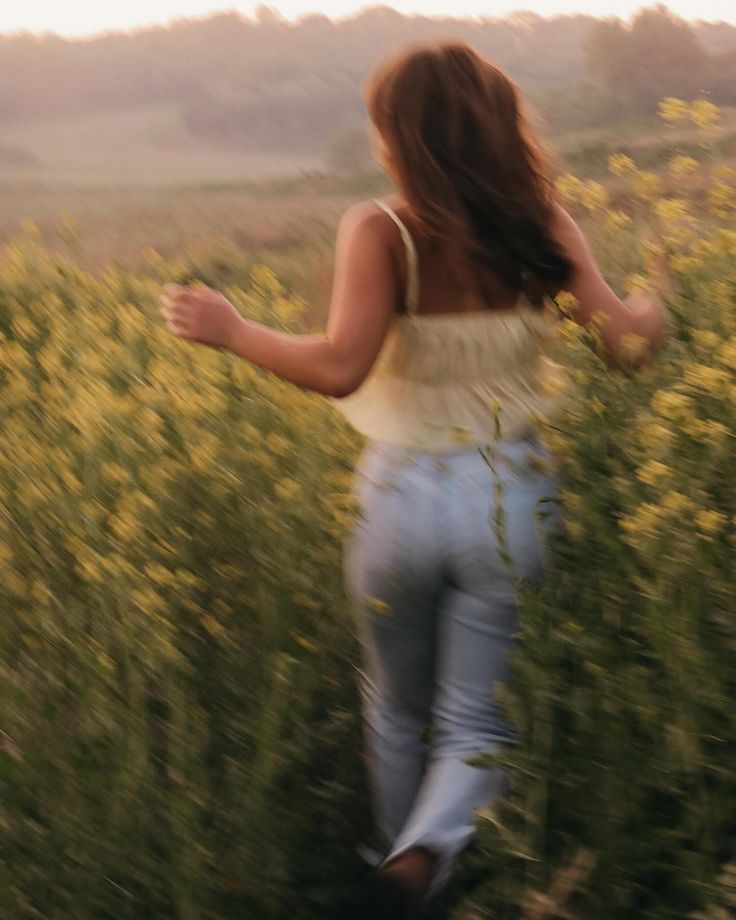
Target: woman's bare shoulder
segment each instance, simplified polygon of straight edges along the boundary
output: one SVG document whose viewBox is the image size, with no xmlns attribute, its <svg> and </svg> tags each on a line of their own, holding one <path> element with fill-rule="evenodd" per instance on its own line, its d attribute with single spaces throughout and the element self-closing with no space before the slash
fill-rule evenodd
<svg viewBox="0 0 736 920">
<path fill-rule="evenodd" d="M 342 214 L 339 223 L 339 231 L 344 233 L 351 232 L 367 232 L 380 237 L 390 243 L 392 236 L 393 221 L 374 199 L 366 199 L 354 203 L 348 206 Z"/>
<path fill-rule="evenodd" d="M 366 199 L 355 202 L 348 206 L 343 213 L 342 219 L 352 222 L 360 222 L 385 215 L 385 211 L 380 207 L 375 198 L 370 199 Z"/>
</svg>

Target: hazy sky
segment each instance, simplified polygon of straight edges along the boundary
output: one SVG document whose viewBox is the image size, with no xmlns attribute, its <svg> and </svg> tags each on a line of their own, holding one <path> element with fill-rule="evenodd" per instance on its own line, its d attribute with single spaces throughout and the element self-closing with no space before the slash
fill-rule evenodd
<svg viewBox="0 0 736 920">
<path fill-rule="evenodd" d="M 35 32 L 52 31 L 65 35 L 87 35 L 110 29 L 129 29 L 138 26 L 169 21 L 179 17 L 199 17 L 218 10 L 236 9 L 250 16 L 257 3 L 219 0 L 109 0 L 95 3 L 87 0 L 27 0 L 14 4 L 3 1 L 0 7 L 0 32 L 31 31 Z M 447 15 L 488 17 L 501 16 L 517 9 L 531 10 L 544 16 L 560 12 L 584 12 L 601 16 L 614 14 L 625 17 L 643 6 L 653 5 L 640 0 L 521 0 L 515 3 L 511 0 L 397 0 L 386 4 L 405 14 Z M 353 0 L 275 0 L 269 4 L 286 19 L 295 20 L 309 12 L 321 12 L 333 18 L 345 17 L 364 7 L 379 5 L 379 1 Z M 671 0 L 666 5 L 677 15 L 690 19 L 722 20 L 736 24 L 736 2 L 732 0 Z"/>
</svg>

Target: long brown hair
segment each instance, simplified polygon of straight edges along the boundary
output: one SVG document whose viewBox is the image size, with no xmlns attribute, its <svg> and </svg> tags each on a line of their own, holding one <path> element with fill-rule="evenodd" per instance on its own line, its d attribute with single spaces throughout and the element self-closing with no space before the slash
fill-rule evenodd
<svg viewBox="0 0 736 920">
<path fill-rule="evenodd" d="M 535 291 L 537 300 L 547 281 L 563 286 L 573 267 L 550 234 L 552 206 L 556 196 L 546 156 L 522 110 L 522 96 L 513 82 L 498 68 L 461 41 L 443 40 L 410 46 L 390 55 L 376 68 L 363 88 L 369 114 L 391 155 L 397 178 L 421 234 L 442 244 L 459 279 L 469 270 L 486 299 L 491 300 L 499 279 L 515 291 Z"/>
</svg>

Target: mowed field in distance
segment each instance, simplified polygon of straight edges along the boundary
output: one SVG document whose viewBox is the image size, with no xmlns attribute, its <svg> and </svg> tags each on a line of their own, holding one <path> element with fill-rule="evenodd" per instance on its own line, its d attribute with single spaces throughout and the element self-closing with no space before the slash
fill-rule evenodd
<svg viewBox="0 0 736 920">
<path fill-rule="evenodd" d="M 48 247 L 59 246 L 58 225 L 70 217 L 80 230 L 73 255 L 80 265 L 95 271 L 112 262 L 135 269 L 150 248 L 167 258 L 217 252 L 216 259 L 252 262 L 264 257 L 289 287 L 296 288 L 322 312 L 330 290 L 334 234 L 340 214 L 355 200 L 389 192 L 390 181 L 375 167 L 354 175 L 333 173 L 322 156 L 305 156 L 287 152 L 257 153 L 224 147 L 191 135 L 174 107 L 153 106 L 84 115 L 63 115 L 4 123 L 0 135 L 0 242 L 18 233 L 29 219 L 38 226 Z M 556 171 L 604 181 L 615 200 L 617 181 L 607 170 L 609 154 L 627 151 L 642 168 L 663 173 L 667 195 L 677 195 L 676 183 L 666 172 L 667 159 L 679 152 L 701 159 L 702 137 L 691 123 L 669 125 L 654 117 L 554 136 L 542 120 L 538 124 L 553 155 Z M 736 110 L 723 108 L 716 137 L 721 161 L 736 163 Z"/>
</svg>

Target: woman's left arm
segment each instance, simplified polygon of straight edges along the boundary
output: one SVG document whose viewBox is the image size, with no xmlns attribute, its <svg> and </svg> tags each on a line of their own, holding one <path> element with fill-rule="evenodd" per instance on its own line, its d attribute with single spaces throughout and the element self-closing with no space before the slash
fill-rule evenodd
<svg viewBox="0 0 736 920">
<path fill-rule="evenodd" d="M 322 334 L 291 335 L 244 318 L 222 294 L 214 290 L 168 285 L 162 300 L 162 311 L 172 332 L 191 341 L 226 349 L 302 388 L 341 398 L 354 391 L 368 374 L 387 333 L 398 298 L 397 282 L 382 214 L 372 202 L 362 202 L 351 207 L 342 215 L 337 232 L 334 280 L 326 332 Z"/>
</svg>

